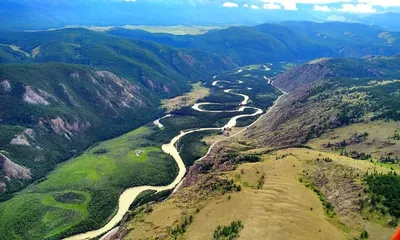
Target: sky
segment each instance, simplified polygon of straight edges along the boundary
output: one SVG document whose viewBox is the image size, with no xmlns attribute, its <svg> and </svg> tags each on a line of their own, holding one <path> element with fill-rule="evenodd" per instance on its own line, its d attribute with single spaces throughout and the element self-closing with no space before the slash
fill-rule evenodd
<svg viewBox="0 0 400 240">
<path fill-rule="evenodd" d="M 378 25 L 393 30 L 400 31 L 400 14 L 380 14 L 392 12 L 400 13 L 400 0 L 0 0 L 0 29 L 2 20 L 5 24 L 15 23 L 13 29 L 27 29 L 50 28 L 68 25 L 96 25 L 100 26 L 115 25 L 217 25 L 225 26 L 230 25 L 255 25 L 265 23 L 288 21 L 314 21 L 318 22 L 333 21 L 360 23 L 371 25 Z M 19 19 L 25 17 L 29 19 L 43 19 L 46 21 L 35 21 L 31 22 Z M 37 22 L 42 23 L 38 28 Z M 11 21 L 9 17 L 16 18 Z"/>
<path fill-rule="evenodd" d="M 247 8 L 257 10 L 288 10 L 286 11 L 311 10 L 317 12 L 336 13 L 382 13 L 391 11 L 400 12 L 400 0 L 0 0 L 0 2 L 20 2 L 30 3 L 34 2 L 39 3 L 53 4 L 62 3 L 70 3 L 74 2 L 79 3 L 88 3 L 109 2 L 154 3 L 160 3 L 161 5 L 176 4 L 185 4 L 189 3 L 192 5 L 217 5 L 228 8 Z"/>
<path fill-rule="evenodd" d="M 205 5 L 209 4 L 213 5 L 217 4 L 223 7 L 230 8 L 247 8 L 257 10 L 285 10 L 289 11 L 306 10 L 311 10 L 316 12 L 337 13 L 356 13 L 363 14 L 383 13 L 393 11 L 397 12 L 400 11 L 400 0 L 185 0 L 112 0 L 102 0 L 105 1 L 114 1 L 137 2 L 161 2 L 165 4 L 172 3 L 177 3 L 188 2 L 194 5 Z"/>
<path fill-rule="evenodd" d="M 221 3 L 223 7 L 232 8 L 249 8 L 256 9 L 279 10 L 296 11 L 302 8 L 312 9 L 314 11 L 324 12 L 353 13 L 381 13 L 391 11 L 394 9 L 400 8 L 400 0 L 232 0 Z"/>
</svg>

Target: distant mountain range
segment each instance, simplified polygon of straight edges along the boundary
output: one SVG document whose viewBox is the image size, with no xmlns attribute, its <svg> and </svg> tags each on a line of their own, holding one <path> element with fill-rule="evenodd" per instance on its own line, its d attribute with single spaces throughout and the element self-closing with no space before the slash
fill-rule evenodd
<svg viewBox="0 0 400 240">
<path fill-rule="evenodd" d="M 221 30 L 215 30 L 200 36 L 187 35 L 181 36 L 166 34 L 155 34 L 140 30 L 132 30 L 121 28 L 114 28 L 109 31 L 110 34 L 127 38 L 139 40 L 148 40 L 180 48 L 198 49 L 210 51 L 224 56 L 228 56 L 240 65 L 271 61 L 288 61 L 307 60 L 322 57 L 360 57 L 368 55 L 392 55 L 400 52 L 400 46 L 398 40 L 400 36 L 400 32 L 389 32 L 380 27 L 353 23 L 329 22 L 325 23 L 305 22 L 292 22 L 294 21 L 277 24 L 265 24 L 252 27 L 232 27 Z"/>
<path fill-rule="evenodd" d="M 265 23 L 273 23 L 285 21 L 312 21 L 319 22 L 332 21 L 355 22 L 371 25 L 378 25 L 389 30 L 400 30 L 398 23 L 400 17 L 399 13 L 359 14 L 336 12 L 329 12 L 313 11 L 312 5 L 304 5 L 297 11 L 255 9 L 239 7 L 235 8 L 224 8 L 220 2 L 211 3 L 206 5 L 200 4 L 195 5 L 188 1 L 165 2 L 159 1 L 53 1 L 46 0 L 38 1 L 19 1 L 10 0 L 0 2 L 0 28 L 23 30 L 42 30 L 52 28 L 60 28 L 73 25 L 86 26 L 112 26 L 135 25 L 215 25 L 219 26 L 240 25 L 255 25 Z"/>
</svg>

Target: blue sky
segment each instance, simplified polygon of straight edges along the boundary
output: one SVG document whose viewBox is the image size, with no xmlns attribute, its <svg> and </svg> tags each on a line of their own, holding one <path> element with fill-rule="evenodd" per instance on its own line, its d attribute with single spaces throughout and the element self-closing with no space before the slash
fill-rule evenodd
<svg viewBox="0 0 400 240">
<path fill-rule="evenodd" d="M 378 13 L 391 11 L 396 10 L 400 8 L 400 0 L 232 0 L 228 1 L 224 1 L 221 6 L 235 8 L 240 7 L 258 9 L 276 10 L 279 9 L 291 11 L 295 11 L 303 8 L 310 9 L 310 7 L 313 11 L 328 12 L 357 13 Z"/>
<path fill-rule="evenodd" d="M 400 0 L 0 0 L 0 2 L 16 2 L 33 4 L 31 3 L 49 3 L 53 5 L 60 3 L 78 3 L 119 2 L 144 3 L 148 2 L 155 3 L 160 3 L 161 5 L 176 4 L 190 4 L 195 6 L 198 5 L 217 5 L 228 8 L 247 8 L 257 10 L 285 10 L 289 11 L 306 10 L 311 10 L 316 12 L 339 13 L 381 13 L 393 11 L 399 12 L 400 8 Z"/>
<path fill-rule="evenodd" d="M 400 9 L 400 0 L 185 0 L 193 5 L 217 4 L 229 8 L 248 8 L 256 10 L 258 9 L 275 10 L 284 10 L 293 11 L 305 9 L 312 9 L 313 11 L 328 12 L 360 13 L 381 13 Z M 115 1 L 138 2 L 152 2 L 173 3 L 181 3 L 186 1 L 178 0 L 104 0 L 107 1 Z"/>
<path fill-rule="evenodd" d="M 32 29 L 57 27 L 69 25 L 136 25 L 253 25 L 286 21 L 314 21 L 318 22 L 329 21 L 354 22 L 381 26 L 393 30 L 400 31 L 400 14 L 380 14 L 378 13 L 395 12 L 400 13 L 400 0 L 0 0 L 0 6 L 4 17 L 0 19 L 8 25 L 11 21 L 7 18 L 14 17 L 16 22 L 24 24 L 16 24 L 13 28 L 28 28 Z M 30 20 L 33 16 L 40 20 L 49 19 L 47 26 L 45 21 L 35 21 L 26 27 L 26 22 L 18 20 L 25 16 Z M 41 23 L 38 28 L 36 22 Z"/>
</svg>

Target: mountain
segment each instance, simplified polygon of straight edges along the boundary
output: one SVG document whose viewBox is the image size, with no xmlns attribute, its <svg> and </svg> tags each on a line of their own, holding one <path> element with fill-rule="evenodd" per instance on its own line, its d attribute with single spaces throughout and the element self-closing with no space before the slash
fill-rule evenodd
<svg viewBox="0 0 400 240">
<path fill-rule="evenodd" d="M 113 35 L 134 39 L 148 40 L 169 45 L 174 47 L 206 50 L 219 54 L 230 57 L 235 61 L 242 65 L 262 62 L 308 60 L 320 57 L 359 57 L 367 55 L 392 55 L 400 52 L 400 47 L 398 42 L 396 41 L 399 36 L 399 32 L 388 32 L 380 27 L 363 25 L 362 24 L 333 22 L 326 23 L 304 22 L 284 22 L 279 24 L 265 24 L 252 27 L 230 27 L 226 29 L 211 31 L 203 35 L 197 36 L 186 35 L 182 36 L 178 36 L 166 34 L 153 34 L 140 30 L 133 30 L 118 28 L 113 29 L 108 32 Z"/>
<path fill-rule="evenodd" d="M 302 144 L 315 137 L 319 137 L 322 133 L 330 129 L 355 123 L 379 120 L 385 120 L 400 121 L 400 103 L 398 97 L 400 70 L 400 55 L 389 57 L 376 57 L 364 59 L 351 58 L 335 59 L 320 59 L 297 67 L 274 78 L 274 85 L 290 93 L 277 109 L 276 115 L 271 114 L 268 118 L 264 118 L 262 122 L 263 128 L 250 129 L 248 137 L 258 139 L 260 145 L 276 146 Z"/>
<path fill-rule="evenodd" d="M 136 25 L 165 26 L 179 25 L 192 26 L 221 26 L 244 25 L 254 25 L 264 23 L 274 23 L 286 21 L 305 21 L 328 22 L 334 21 L 351 22 L 357 22 L 369 25 L 377 25 L 391 31 L 399 31 L 397 23 L 399 14 L 391 11 L 396 11 L 396 8 L 383 8 L 374 6 L 378 13 L 363 13 L 332 11 L 315 11 L 312 4 L 305 4 L 297 3 L 298 11 L 289 11 L 282 9 L 262 9 L 261 4 L 257 3 L 260 9 L 240 6 L 246 3 L 250 6 L 252 3 L 244 1 L 236 8 L 226 8 L 221 5 L 226 1 L 160 1 L 156 0 L 140 1 L 57 1 L 47 0 L 35 1 L 5 0 L 0 2 L 0 27 L 15 30 L 43 30 L 73 26 L 113 26 Z M 343 3 L 329 3 L 330 9 L 340 9 Z"/>
<path fill-rule="evenodd" d="M 365 18 L 360 18 L 357 20 L 365 24 L 372 25 L 376 25 L 381 26 L 392 31 L 400 31 L 400 28 L 398 24 L 396 24 L 400 19 L 400 15 L 399 13 L 391 12 L 387 12 L 389 13 L 376 14 L 364 17 Z"/>
<path fill-rule="evenodd" d="M 0 198 L 9 198 L 11 193 L 17 191 L 36 180 L 44 177 L 58 164 L 76 155 L 94 143 L 120 135 L 138 127 L 161 115 L 165 111 L 159 108 L 161 99 L 175 96 L 190 90 L 190 83 L 198 81 L 215 73 L 236 66 L 229 59 L 200 50 L 180 50 L 149 42 L 129 40 L 105 34 L 82 29 L 67 29 L 63 30 L 39 32 L 2 32 L 0 39 L 0 127 L 0 146 L 3 151 L 0 166 Z"/>
<path fill-rule="evenodd" d="M 87 67 L 60 63 L 42 64 L 0 65 L 0 98 L 1 140 L 2 156 L 14 166 L 7 170 L 5 165 L 1 166 L 2 172 L 0 178 L 1 192 L 12 192 L 18 190 L 29 182 L 45 176 L 55 165 L 84 150 L 89 144 L 121 134 L 134 127 L 146 123 L 157 115 L 157 110 L 150 114 L 143 114 L 151 109 L 155 109 L 157 105 L 145 96 L 141 88 L 110 72 L 93 69 Z M 28 173 L 20 175 L 13 171 Z"/>
<path fill-rule="evenodd" d="M 46 0 L 38 1 L 18 1 L 8 0 L 0 2 L 0 26 L 10 29 L 17 30 L 43 30 L 75 25 L 80 26 L 113 26 L 136 25 L 156 25 L 160 26 L 183 25 L 189 26 L 204 25 L 220 26 L 231 25 L 243 25 L 241 24 L 253 25 L 265 22 L 272 22 L 294 20 L 320 20 L 308 12 L 296 12 L 280 10 L 266 12 L 263 10 L 258 11 L 250 8 L 228 8 L 222 7 L 223 2 L 212 2 L 193 4 L 193 1 L 79 1 L 50 1 Z"/>
<path fill-rule="evenodd" d="M 214 70 L 221 71 L 235 66 L 230 60 L 205 51 L 187 50 L 177 50 L 167 46 L 141 41 L 134 41 L 112 36 L 107 34 L 83 29 L 64 29 L 55 31 L 29 32 L 20 32 L 6 31 L 1 33 L 0 42 L 2 61 L 6 63 L 15 62 L 62 62 L 101 67 L 120 75 L 131 81 L 136 81 L 140 84 L 158 93 L 160 97 L 174 95 L 188 89 L 187 84 L 187 78 L 194 79 L 198 77 L 210 76 Z M 185 85 L 183 89 L 178 88 Z"/>
</svg>

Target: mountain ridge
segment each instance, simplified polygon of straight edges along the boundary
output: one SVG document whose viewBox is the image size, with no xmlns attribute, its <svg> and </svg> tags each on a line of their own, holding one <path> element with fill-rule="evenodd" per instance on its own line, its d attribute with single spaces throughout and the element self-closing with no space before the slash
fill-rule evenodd
<svg viewBox="0 0 400 240">
<path fill-rule="evenodd" d="M 350 23 L 332 22 L 326 23 L 304 22 L 284 22 L 277 24 L 264 24 L 252 27 L 243 26 L 211 31 L 202 35 L 194 36 L 179 36 L 168 34 L 153 34 L 139 30 L 133 30 L 117 28 L 111 29 L 108 33 L 118 36 L 134 39 L 141 39 L 166 44 L 180 48 L 184 48 L 206 49 L 212 52 L 230 57 L 241 65 L 272 61 L 287 61 L 310 60 L 321 57 L 361 57 L 367 55 L 392 55 L 400 52 L 400 45 L 396 40 L 400 35 L 398 32 L 389 32 L 382 28 L 374 26 L 369 26 L 357 23 Z"/>
</svg>

